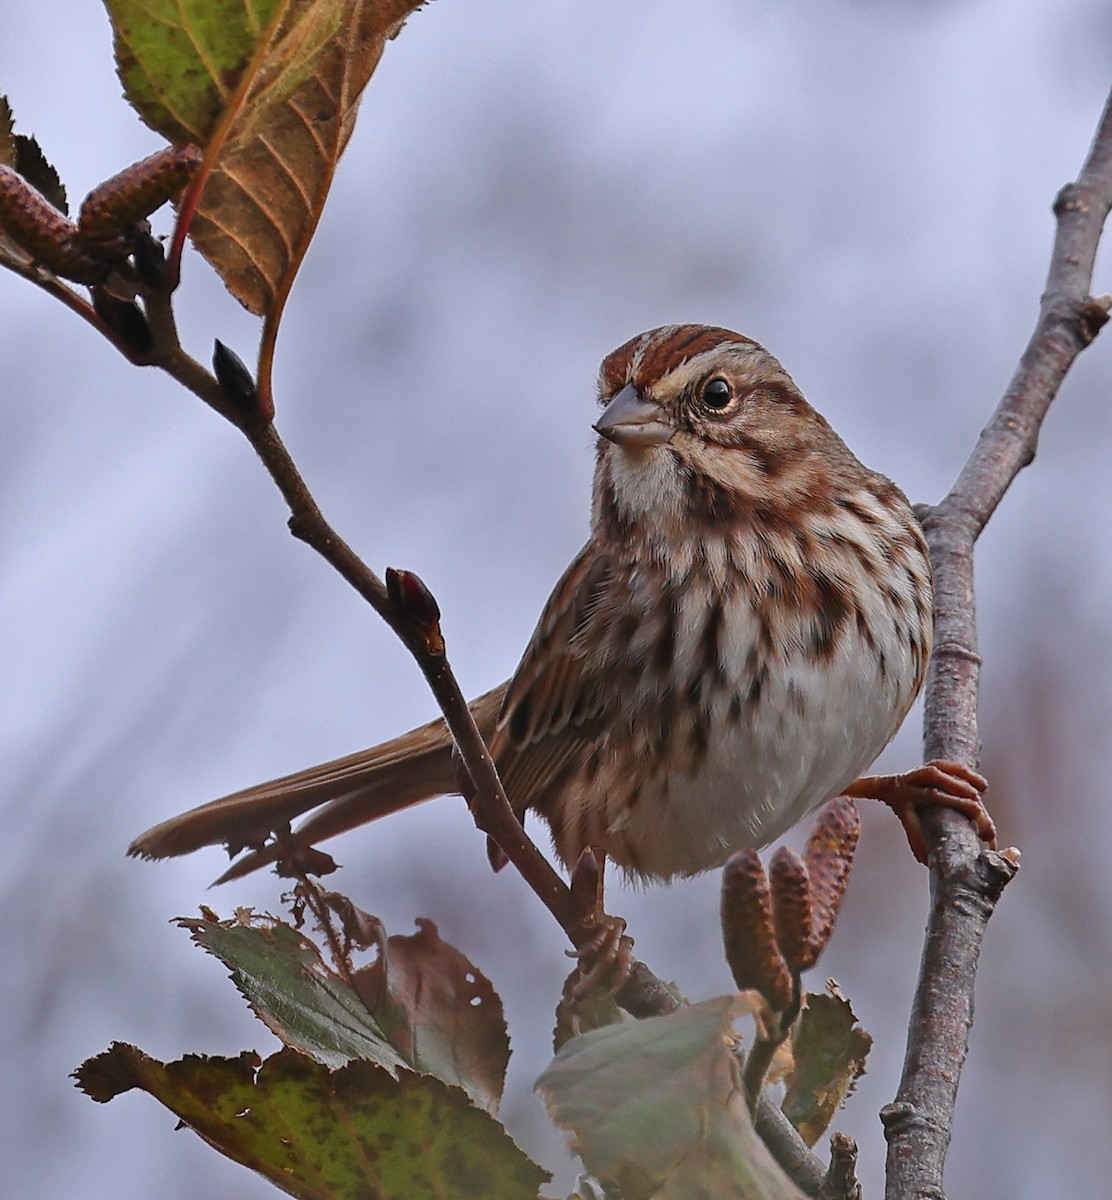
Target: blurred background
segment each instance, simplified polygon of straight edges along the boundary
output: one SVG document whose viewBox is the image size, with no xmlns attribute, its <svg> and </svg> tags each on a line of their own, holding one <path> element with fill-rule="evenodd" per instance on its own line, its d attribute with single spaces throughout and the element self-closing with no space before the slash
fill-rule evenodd
<svg viewBox="0 0 1112 1200">
<path fill-rule="evenodd" d="M 1051 200 L 1080 167 L 1108 89 L 1112 12 L 1102 0 L 923 0 L 895 5 L 839 0 L 655 2 L 443 0 L 418 13 L 386 52 L 286 316 L 275 373 L 280 429 L 327 515 L 373 566 L 416 569 L 439 596 L 451 655 L 465 688 L 476 695 L 511 673 L 552 583 L 586 537 L 594 376 L 601 356 L 639 330 L 675 320 L 726 324 L 765 342 L 864 460 L 894 477 L 915 501 L 935 501 L 949 486 L 1006 384 L 1034 321 L 1053 233 Z M 270 1186 L 211 1151 L 148 1097 L 133 1093 L 99 1107 L 75 1091 L 68 1072 L 118 1038 L 163 1058 L 275 1047 L 213 961 L 167 923 L 199 906 L 277 908 L 279 881 L 264 875 L 206 893 L 224 858 L 217 849 L 161 865 L 125 860 L 126 843 L 153 822 L 213 796 L 386 738 L 434 715 L 427 689 L 391 634 L 332 572 L 286 533 L 282 503 L 241 438 L 159 372 L 132 368 L 58 304 L 10 274 L 0 276 L 0 799 L 6 832 L 0 850 L 6 964 L 0 975 L 0 1158 L 11 1195 L 246 1199 L 274 1195 Z M 984 760 L 1003 842 L 1023 849 L 1023 870 L 989 929 L 948 1171 L 950 1193 L 986 1199 L 1103 1193 L 1112 1167 L 1112 894 L 1107 769 L 1111 691 L 1112 334 L 1083 354 L 1049 416 L 1036 466 L 1022 476 L 982 538 L 978 560 Z M 515 1051 L 503 1113 L 519 1142 L 569 1186 L 575 1170 L 530 1085 L 547 1061 L 551 1010 L 567 967 L 559 931 L 511 872 L 494 877 L 461 802 L 445 799 L 328 845 L 345 865 L 336 883 L 399 933 L 427 915 L 489 975 L 504 997 Z M 858 864 L 834 942 L 811 983 L 834 975 L 877 1040 L 866 1078 L 836 1125 L 858 1138 L 866 1196 L 880 1196 L 884 1143 L 876 1112 L 896 1091 L 927 900 L 927 875 L 911 861 L 895 820 L 868 810 Z M 106 15 L 93 0 L 4 5 L 0 76 L 22 132 L 35 132 L 78 203 L 90 186 L 159 145 L 119 97 Z M 729 990 L 717 934 L 717 880 L 710 876 L 664 889 L 610 893 L 610 909 L 628 916 L 640 956 L 696 1000 Z M 258 330 L 195 255 L 178 298 L 185 346 L 205 360 L 217 335 L 252 362 Z M 917 713 L 882 762 L 900 770 L 920 761 Z"/>
</svg>

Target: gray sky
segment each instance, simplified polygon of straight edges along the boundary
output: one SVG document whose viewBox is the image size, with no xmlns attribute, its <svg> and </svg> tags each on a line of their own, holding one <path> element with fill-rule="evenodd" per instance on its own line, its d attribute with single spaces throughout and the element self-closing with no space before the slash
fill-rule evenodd
<svg viewBox="0 0 1112 1200">
<path fill-rule="evenodd" d="M 735 327 L 765 343 L 862 458 L 924 501 L 945 492 L 1006 383 L 1033 323 L 1053 231 L 1049 204 L 1082 161 L 1107 89 L 1112 17 L 1100 0 L 980 0 L 908 3 L 582 0 L 528 4 L 438 0 L 389 45 L 285 321 L 275 372 L 279 427 L 329 517 L 372 565 L 416 569 L 439 596 L 452 658 L 465 688 L 477 694 L 511 672 L 550 587 L 587 532 L 594 371 L 606 351 L 653 324 L 700 320 Z M 241 438 L 164 377 L 130 367 L 57 304 L 11 275 L 0 275 L 0 612 L 0 797 L 8 830 L 0 856 L 8 967 L 0 976 L 0 1158 L 13 1196 L 257 1198 L 274 1193 L 135 1094 L 95 1107 L 66 1076 L 117 1037 L 162 1057 L 274 1047 L 213 962 L 166 922 L 199 905 L 276 907 L 279 884 L 264 876 L 206 894 L 223 861 L 217 850 L 165 865 L 127 862 L 122 849 L 147 824 L 211 796 L 369 744 L 433 715 L 425 686 L 388 630 L 285 529 L 282 504 Z M 1112 652 L 1109 548 L 1112 346 L 1107 333 L 1082 359 L 1049 419 L 1039 457 L 992 522 L 979 554 L 985 758 L 1002 838 L 1024 850 L 1024 868 L 990 929 L 948 1176 L 953 1194 L 999 1197 L 1099 1194 L 1112 1168 L 1110 891 L 1103 849 L 1112 842 L 1105 773 Z M 446 799 L 329 846 L 346 865 L 338 883 L 399 933 L 427 915 L 489 975 L 506 1000 L 515 1053 L 503 1115 L 522 1144 L 569 1182 L 568 1160 L 529 1087 L 545 1063 L 551 1012 L 566 965 L 558 930 L 509 872 L 494 878 L 460 802 Z M 888 814 L 870 812 L 843 920 L 811 986 L 834 974 L 879 1042 L 865 1081 L 836 1125 L 859 1138 L 867 1194 L 880 1195 L 883 1146 L 876 1110 L 894 1096 L 925 908 L 926 882 Z M 23 132 L 36 132 L 78 202 L 91 185 L 158 146 L 120 98 L 100 5 L 4 3 L 0 80 Z M 729 988 L 717 940 L 716 880 L 611 895 L 648 962 L 698 1000 Z M 178 300 L 186 346 L 205 359 L 216 335 L 252 360 L 257 328 L 193 255 Z M 920 756 L 915 717 L 882 762 L 903 769 Z"/>
</svg>

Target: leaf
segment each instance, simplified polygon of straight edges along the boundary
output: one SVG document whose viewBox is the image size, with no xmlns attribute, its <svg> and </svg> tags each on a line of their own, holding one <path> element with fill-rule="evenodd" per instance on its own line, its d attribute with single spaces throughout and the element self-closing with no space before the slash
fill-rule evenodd
<svg viewBox="0 0 1112 1200">
<path fill-rule="evenodd" d="M 68 215 L 68 203 L 66 191 L 54 166 L 47 160 L 36 139 L 32 136 L 16 134 L 14 138 L 16 152 L 15 169 L 30 183 L 57 209 L 64 215 Z"/>
<path fill-rule="evenodd" d="M 270 363 L 282 310 L 323 208 L 338 161 L 350 137 L 360 96 L 379 60 L 385 42 L 424 0 L 224 0 L 184 10 L 179 0 L 106 0 L 114 24 L 118 68 L 128 98 L 148 124 L 175 142 L 193 141 L 205 147 L 207 168 L 183 201 L 182 219 L 190 223 L 190 236 L 239 301 L 265 321 L 258 371 L 260 395 L 269 398 Z"/>
<path fill-rule="evenodd" d="M 835 990 L 830 994 L 808 994 L 792 1042 L 795 1067 L 790 1077 L 782 1105 L 783 1111 L 808 1145 L 815 1145 L 865 1069 L 865 1061 L 872 1044 L 872 1037 L 856 1023 L 856 1017 L 849 1002 Z"/>
<path fill-rule="evenodd" d="M 474 1102 L 494 1114 L 499 1106 L 510 1050 L 502 1003 L 490 982 L 458 949 L 441 939 L 433 921 L 417 919 L 417 935 L 393 935 L 380 944 L 379 960 L 355 973 L 353 983 L 390 1042 L 412 1068 L 464 1088 Z"/>
<path fill-rule="evenodd" d="M 573 1132 L 573 1146 L 593 1176 L 627 1200 L 799 1200 L 803 1196 L 782 1172 L 753 1128 L 732 1050 L 732 1022 L 739 1011 L 732 996 L 677 1010 L 666 1016 L 608 1026 L 569 1040 L 537 1083 L 555 1122 Z"/>
<path fill-rule="evenodd" d="M 0 94 L 0 164 L 14 168 L 16 152 L 13 129 L 13 116 L 11 108 L 6 96 Z"/>
<path fill-rule="evenodd" d="M 113 26 L 117 71 L 127 99 L 147 125 L 175 144 L 190 142 L 204 145 L 228 106 L 262 36 L 289 0 L 209 0 L 205 3 L 184 5 L 180 0 L 104 0 Z"/>
<path fill-rule="evenodd" d="M 533 1200 L 548 1174 L 526 1157 L 493 1118 L 471 1105 L 464 1093 L 429 1076 L 405 1074 L 396 1079 L 372 1063 L 358 1062 L 333 1072 L 292 1050 L 284 1049 L 263 1062 L 251 1051 L 234 1058 L 189 1057 L 164 1065 L 129 1045 L 114 1043 L 108 1050 L 86 1061 L 74 1074 L 80 1089 L 100 1103 L 136 1087 L 149 1093 L 222 1153 L 263 1175 L 287 1193 L 310 1200 L 408 1200 L 421 1195 L 444 1200 Z"/>
<path fill-rule="evenodd" d="M 393 1074 L 406 1065 L 355 991 L 325 964 L 315 944 L 290 926 L 267 918 L 249 917 L 232 922 L 179 918 L 178 924 L 191 931 L 193 940 L 230 967 L 232 980 L 261 1020 L 287 1045 L 306 1053 L 325 1066 L 339 1067 L 358 1059 L 374 1062 Z"/>
<path fill-rule="evenodd" d="M 477 1105 L 496 1113 L 510 1052 L 502 1004 L 490 981 L 457 949 L 442 939 L 431 921 L 419 918 L 417 935 L 388 937 L 382 923 L 333 894 L 332 900 L 345 902 L 345 929 L 361 929 L 361 946 L 376 945 L 379 960 L 351 974 L 350 983 L 327 964 L 311 940 L 287 924 L 242 910 L 233 921 L 179 918 L 178 924 L 190 930 L 195 941 L 230 967 L 233 980 L 261 1020 L 285 1043 L 308 1054 L 326 1066 L 338 1067 L 356 1059 L 370 1059 L 392 1072 L 408 1067 L 464 1089 Z"/>
<path fill-rule="evenodd" d="M 63 214 L 69 214 L 66 193 L 56 170 L 45 157 L 35 137 L 14 133 L 14 115 L 6 96 L 0 94 L 0 164 L 14 169 L 35 188 L 56 208 Z"/>
</svg>

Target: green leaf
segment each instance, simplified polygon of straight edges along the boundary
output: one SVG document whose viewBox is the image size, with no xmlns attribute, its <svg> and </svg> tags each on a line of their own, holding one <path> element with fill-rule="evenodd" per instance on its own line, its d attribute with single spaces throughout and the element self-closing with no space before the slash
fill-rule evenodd
<svg viewBox="0 0 1112 1200">
<path fill-rule="evenodd" d="M 782 1109 L 808 1145 L 814 1145 L 822 1135 L 864 1071 L 865 1061 L 872 1044 L 872 1037 L 856 1023 L 856 1017 L 848 1000 L 835 991 L 831 994 L 808 994 L 792 1040 L 794 1067 L 789 1076 Z"/>
<path fill-rule="evenodd" d="M 734 997 L 724 997 L 659 1017 L 608 1026 L 569 1040 L 537 1083 L 555 1122 L 573 1132 L 573 1145 L 592 1175 L 630 1200 L 802 1200 L 802 1195 L 777 1165 L 752 1126 L 732 1048 L 736 1040 L 731 1024 L 739 1011 Z"/>
<path fill-rule="evenodd" d="M 222 1153 L 265 1176 L 286 1193 L 309 1200 L 402 1200 L 431 1196 L 441 1200 L 533 1200 L 548 1174 L 527 1158 L 493 1118 L 471 1105 L 464 1093 L 431 1077 L 406 1073 L 397 1079 L 370 1063 L 359 1062 L 333 1072 L 292 1050 L 283 1050 L 263 1062 L 251 1051 L 234 1058 L 187 1057 L 165 1065 L 129 1045 L 114 1043 L 107 1051 L 86 1061 L 74 1074 L 79 1087 L 99 1103 L 136 1087 L 148 1092 Z"/>
<path fill-rule="evenodd" d="M 332 1068 L 360 1059 L 374 1062 L 393 1074 L 406 1065 L 355 991 L 325 964 L 315 944 L 290 926 L 270 919 L 243 914 L 234 922 L 180 918 L 177 923 L 192 932 L 193 940 L 230 967 L 232 979 L 257 1015 L 282 1041 Z"/>
<path fill-rule="evenodd" d="M 150 127 L 177 145 L 192 142 L 204 146 L 230 103 L 261 39 L 275 17 L 287 4 L 287 0 L 104 0 L 113 25 L 117 69 L 128 101 Z"/>
</svg>

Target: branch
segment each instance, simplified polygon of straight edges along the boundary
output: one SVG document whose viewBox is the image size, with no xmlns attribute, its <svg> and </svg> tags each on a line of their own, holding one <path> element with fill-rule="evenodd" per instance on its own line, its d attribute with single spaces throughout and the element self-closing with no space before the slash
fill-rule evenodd
<svg viewBox="0 0 1112 1200">
<path fill-rule="evenodd" d="M 940 758 L 975 765 L 980 755 L 976 716 L 980 661 L 977 651 L 973 564 L 973 545 L 1019 471 L 1033 461 L 1042 422 L 1070 366 L 1107 320 L 1112 297 L 1092 298 L 1089 292 L 1097 248 L 1112 202 L 1112 95 L 1078 180 L 1061 189 L 1054 206 L 1057 230 L 1037 324 L 1005 394 L 949 493 L 937 506 L 920 513 L 935 573 L 936 641 L 928 675 L 924 722 L 925 760 Z M 998 898 L 1018 868 L 1018 853 L 981 852 L 972 825 L 952 811 L 931 807 L 920 814 L 930 850 L 931 905 L 902 1078 L 895 1101 L 880 1112 L 888 1143 L 886 1199 L 940 1198 L 954 1105 L 973 1017 L 973 987 L 984 930 Z"/>
<path fill-rule="evenodd" d="M 449 663 L 439 625 L 439 607 L 422 581 L 410 572 L 388 570 L 386 583 L 371 570 L 326 520 L 270 419 L 259 411 L 245 367 L 228 388 L 181 348 L 173 314 L 172 295 L 178 283 L 170 271 L 159 283 L 145 290 L 145 311 L 153 345 L 146 361 L 157 365 L 240 430 L 249 441 L 288 505 L 290 532 L 320 554 L 377 612 L 412 654 L 435 696 L 472 785 L 470 808 L 478 827 L 491 836 L 559 923 L 576 949 L 591 944 L 597 929 L 592 913 L 587 911 L 528 836 L 508 801 L 488 750 Z M 634 1016 L 662 1015 L 679 1006 L 674 996 L 644 964 L 633 961 L 628 979 L 615 999 Z"/>
</svg>

